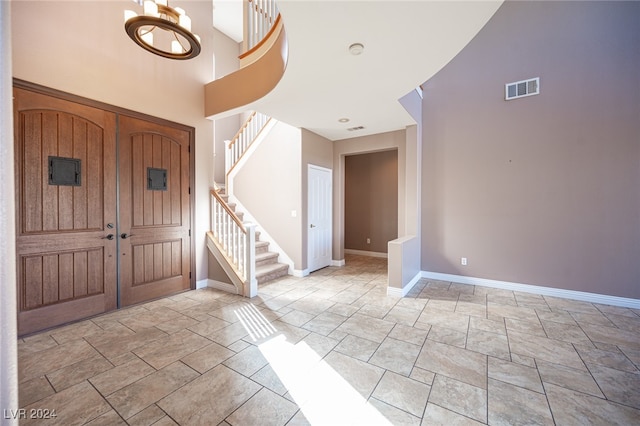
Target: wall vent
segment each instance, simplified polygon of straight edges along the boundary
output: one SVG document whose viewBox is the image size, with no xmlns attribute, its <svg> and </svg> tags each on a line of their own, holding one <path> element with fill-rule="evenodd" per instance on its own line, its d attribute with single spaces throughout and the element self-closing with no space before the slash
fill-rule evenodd
<svg viewBox="0 0 640 426">
<path fill-rule="evenodd" d="M 364 126 L 356 126 L 358 127 L 353 127 L 346 129 L 349 131 L 356 131 L 364 129 Z"/>
<path fill-rule="evenodd" d="M 540 93 L 540 81 L 539 76 L 538 78 L 534 78 L 506 84 L 505 87 L 505 100 L 510 100 L 523 97 L 529 96 L 536 95 Z"/>
</svg>

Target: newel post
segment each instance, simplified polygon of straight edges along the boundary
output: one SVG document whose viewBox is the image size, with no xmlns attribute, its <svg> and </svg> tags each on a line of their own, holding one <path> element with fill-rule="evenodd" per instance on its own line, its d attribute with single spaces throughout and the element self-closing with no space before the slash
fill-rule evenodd
<svg viewBox="0 0 640 426">
<path fill-rule="evenodd" d="M 255 231 L 256 225 L 251 223 L 245 223 L 244 225 L 247 231 L 245 235 L 246 240 L 245 243 L 245 273 L 244 292 L 244 296 L 251 298 L 257 296 L 258 292 L 258 288 L 255 270 Z"/>
</svg>

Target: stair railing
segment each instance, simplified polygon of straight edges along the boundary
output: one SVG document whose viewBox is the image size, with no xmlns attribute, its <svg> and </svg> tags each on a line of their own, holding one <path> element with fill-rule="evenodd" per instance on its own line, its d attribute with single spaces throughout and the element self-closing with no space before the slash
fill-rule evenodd
<svg viewBox="0 0 640 426">
<path fill-rule="evenodd" d="M 258 45 L 265 37 L 273 26 L 279 14 L 278 8 L 274 0 L 245 0 L 243 10 L 245 24 L 244 28 L 243 51 L 246 52 Z"/>
<path fill-rule="evenodd" d="M 233 139 L 229 141 L 225 141 L 226 148 L 225 151 L 225 172 L 227 176 L 229 173 L 242 157 L 269 121 L 271 118 L 264 114 L 254 111 L 245 122 L 244 124 L 236 134 Z"/>
<path fill-rule="evenodd" d="M 228 262 L 232 267 L 243 285 L 242 294 L 248 297 L 254 297 L 257 293 L 257 283 L 255 275 L 255 225 L 242 223 L 235 213 L 215 190 L 211 190 L 211 233 L 216 246 L 225 256 Z"/>
</svg>

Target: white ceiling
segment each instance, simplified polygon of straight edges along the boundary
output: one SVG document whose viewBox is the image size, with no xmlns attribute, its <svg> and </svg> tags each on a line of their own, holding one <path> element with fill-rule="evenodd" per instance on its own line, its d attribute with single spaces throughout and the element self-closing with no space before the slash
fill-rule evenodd
<svg viewBox="0 0 640 426">
<path fill-rule="evenodd" d="M 430 78 L 456 55 L 479 31 L 503 2 L 499 1 L 363 0 L 343 1 L 311 0 L 282 0 L 278 2 L 289 43 L 289 57 L 286 71 L 278 86 L 270 93 L 250 107 L 292 125 L 308 129 L 329 139 L 335 140 L 401 129 L 414 122 L 397 100 Z M 241 0 L 214 0 L 214 26 L 232 37 L 237 37 L 239 23 L 234 31 L 221 26 L 220 21 L 241 22 L 241 5 L 239 15 L 235 3 L 241 4 Z M 347 48 L 356 41 L 366 46 L 360 56 L 352 56 Z M 345 129 L 363 125 L 364 130 L 350 132 Z M 350 118 L 348 123 L 337 122 L 341 118 Z"/>
</svg>

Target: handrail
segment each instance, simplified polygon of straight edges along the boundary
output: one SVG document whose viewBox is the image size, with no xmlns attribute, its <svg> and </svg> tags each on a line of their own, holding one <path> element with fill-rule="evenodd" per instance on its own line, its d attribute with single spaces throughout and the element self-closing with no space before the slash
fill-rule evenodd
<svg viewBox="0 0 640 426">
<path fill-rule="evenodd" d="M 247 231 L 243 224 L 235 213 L 230 208 L 228 205 L 215 190 L 210 190 L 210 194 L 215 197 L 221 206 L 232 219 L 236 224 L 242 231 L 246 235 Z"/>
<path fill-rule="evenodd" d="M 211 239 L 219 251 L 224 257 L 242 284 L 241 292 L 244 296 L 251 297 L 257 295 L 257 281 L 255 275 L 255 225 L 251 224 L 245 226 L 222 198 L 216 190 L 211 190 Z"/>
<path fill-rule="evenodd" d="M 227 177 L 231 171 L 238 163 L 271 119 L 271 117 L 261 113 L 254 111 L 245 122 L 236 135 L 233 140 L 226 142 L 225 157 L 225 173 Z"/>
<path fill-rule="evenodd" d="M 260 49 L 269 39 L 273 33 L 277 30 L 279 21 L 280 23 L 281 17 L 279 13 L 273 24 L 269 30 L 264 37 L 253 46 L 238 56 L 239 59 L 241 60 L 249 56 Z"/>
</svg>

